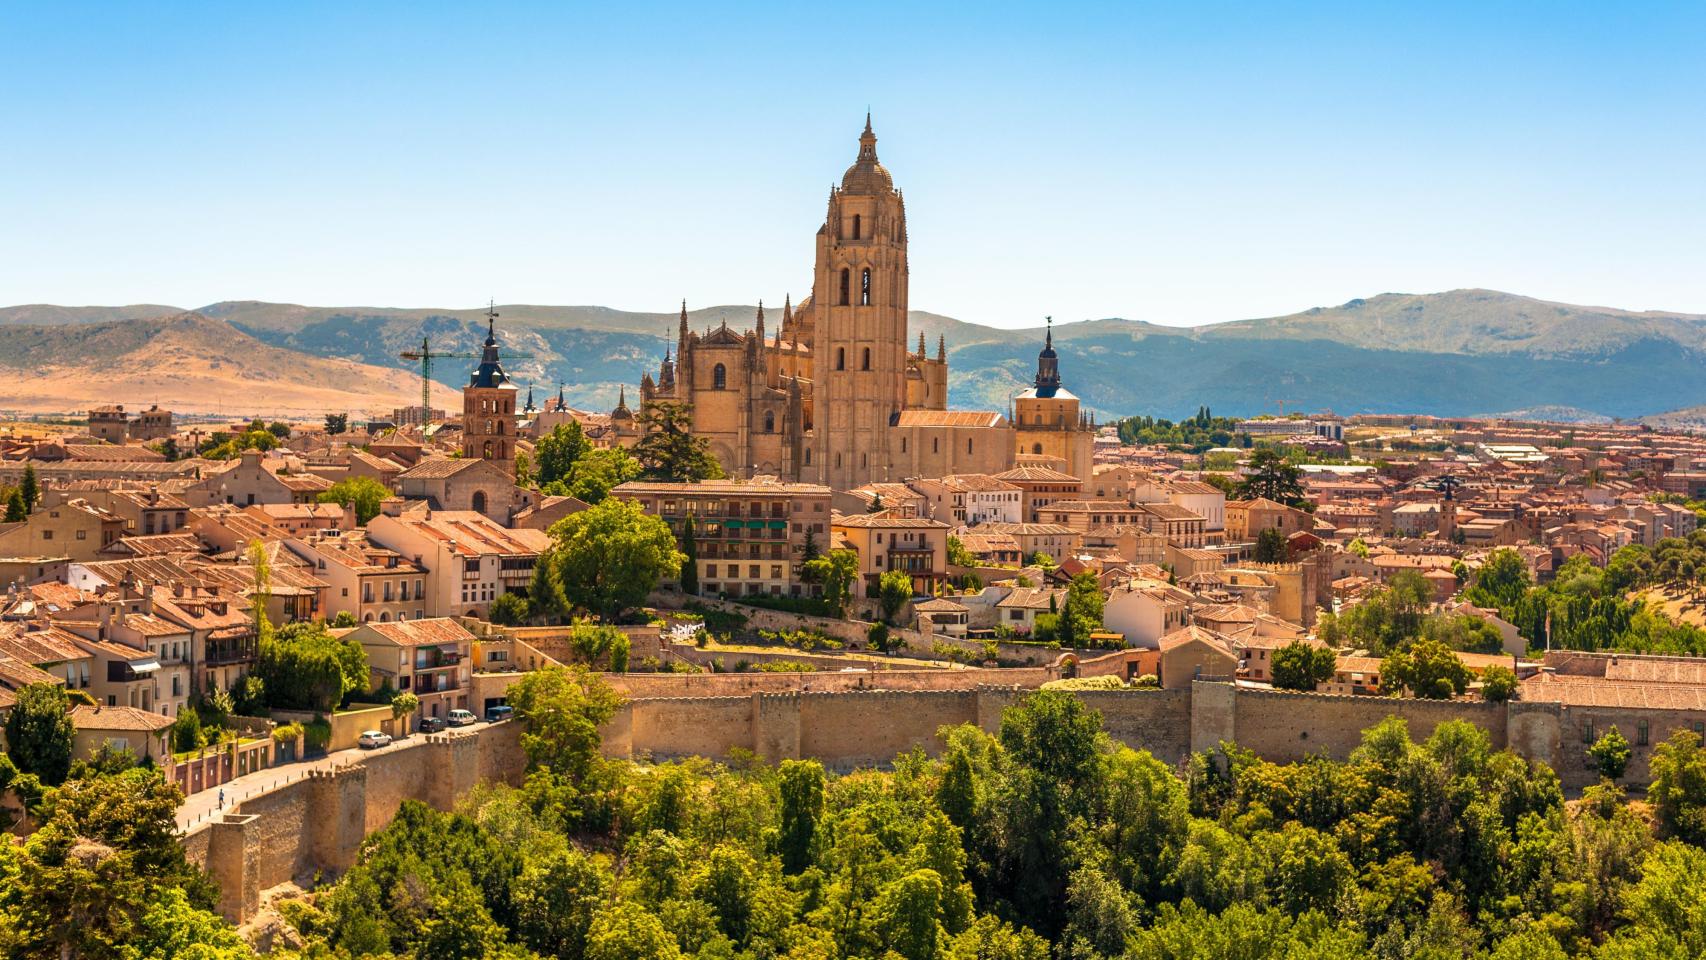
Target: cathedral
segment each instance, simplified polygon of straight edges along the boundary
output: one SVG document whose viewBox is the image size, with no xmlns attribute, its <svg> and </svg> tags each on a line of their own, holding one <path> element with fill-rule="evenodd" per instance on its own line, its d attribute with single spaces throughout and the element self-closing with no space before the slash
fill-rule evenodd
<svg viewBox="0 0 1706 960">
<path fill-rule="evenodd" d="M 786 301 L 772 334 L 761 304 L 751 329 L 690 329 L 684 302 L 675 350 L 666 353 L 655 378 L 648 372 L 640 383 L 638 410 L 659 402 L 690 407 L 694 434 L 705 439 L 729 476 L 769 475 L 846 490 L 867 483 L 964 473 L 998 473 L 1010 469 L 1023 449 L 1012 423 L 998 411 L 949 411 L 946 343 L 939 337 L 933 358 L 921 333 L 914 351 L 908 345 L 908 237 L 903 197 L 878 157 L 868 116 L 856 159 L 830 193 L 825 223 L 818 229 L 811 294 L 796 306 Z M 1024 443 L 1088 471 L 1089 432 L 1074 397 L 1060 389 L 1051 340 L 1038 364 L 1049 363 L 1053 380 L 1046 384 L 1042 373 L 1022 404 L 1035 420 Z M 633 443 L 643 428 L 624 401 L 610 417 L 623 443 Z"/>
</svg>

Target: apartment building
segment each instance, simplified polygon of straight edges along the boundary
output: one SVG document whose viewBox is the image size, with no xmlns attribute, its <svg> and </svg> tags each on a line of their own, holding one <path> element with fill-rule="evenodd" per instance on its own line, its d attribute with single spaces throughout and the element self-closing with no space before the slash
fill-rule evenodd
<svg viewBox="0 0 1706 960">
<path fill-rule="evenodd" d="M 829 550 L 831 542 L 831 491 L 826 485 L 759 480 L 745 481 L 724 480 L 693 483 L 628 482 L 614 488 L 612 495 L 635 502 L 648 514 L 664 519 L 679 540 L 684 536 L 687 516 L 693 516 L 700 593 L 709 596 L 811 596 L 819 589 L 800 580 L 808 544 L 819 553 Z"/>
<path fill-rule="evenodd" d="M 329 618 L 347 612 L 359 623 L 403 621 L 427 617 L 427 571 L 413 560 L 373 542 L 365 530 L 324 529 L 307 531 L 284 542 L 288 550 L 310 565 L 316 575 L 328 584 L 325 611 Z"/>
<path fill-rule="evenodd" d="M 395 517 L 377 516 L 366 526 L 368 541 L 398 554 L 425 572 L 424 612 L 427 618 L 461 615 L 486 618 L 492 601 L 506 593 L 527 591 L 539 555 L 550 547 L 551 538 L 541 530 L 504 528 L 483 514 L 472 511 L 437 511 L 416 509 Z"/>
</svg>

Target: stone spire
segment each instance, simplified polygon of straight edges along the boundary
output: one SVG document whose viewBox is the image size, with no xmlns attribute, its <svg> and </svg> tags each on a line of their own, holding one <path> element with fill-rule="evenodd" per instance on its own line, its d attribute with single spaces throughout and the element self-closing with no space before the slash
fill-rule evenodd
<svg viewBox="0 0 1706 960">
<path fill-rule="evenodd" d="M 558 412 L 563 412 L 567 410 L 566 400 L 563 392 L 564 386 L 564 382 L 560 380 L 558 394 L 557 393 Z"/>
<path fill-rule="evenodd" d="M 918 340 L 918 355 L 920 359 L 926 358 L 927 353 L 926 339 L 924 332 L 920 330 Z"/>
<path fill-rule="evenodd" d="M 757 339 L 761 344 L 765 337 L 765 331 L 764 312 L 762 299 L 758 300 L 755 331 Z"/>
<path fill-rule="evenodd" d="M 945 364 L 947 361 L 945 343 L 945 334 L 939 334 L 937 361 Z"/>
<path fill-rule="evenodd" d="M 689 334 L 688 319 L 687 309 L 685 299 L 683 299 L 681 308 L 679 326 L 679 343 L 684 344 Z"/>
<path fill-rule="evenodd" d="M 877 158 L 875 145 L 877 141 L 872 128 L 870 112 L 868 110 L 865 126 L 860 138 L 860 148 L 858 159 L 875 162 Z"/>
<path fill-rule="evenodd" d="M 785 327 L 791 323 L 793 318 L 791 304 L 791 294 L 786 294 L 784 306 L 783 323 Z"/>
</svg>

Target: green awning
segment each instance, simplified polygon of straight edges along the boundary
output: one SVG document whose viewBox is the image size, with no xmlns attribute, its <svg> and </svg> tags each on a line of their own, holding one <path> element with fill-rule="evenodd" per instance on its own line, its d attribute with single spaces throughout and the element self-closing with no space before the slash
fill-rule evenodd
<svg viewBox="0 0 1706 960">
<path fill-rule="evenodd" d="M 775 530 L 785 530 L 789 523 L 785 520 L 771 520 L 769 523 L 769 528 Z"/>
<path fill-rule="evenodd" d="M 727 528 L 742 528 L 745 526 L 744 521 L 731 519 L 723 521 L 723 526 Z"/>
</svg>

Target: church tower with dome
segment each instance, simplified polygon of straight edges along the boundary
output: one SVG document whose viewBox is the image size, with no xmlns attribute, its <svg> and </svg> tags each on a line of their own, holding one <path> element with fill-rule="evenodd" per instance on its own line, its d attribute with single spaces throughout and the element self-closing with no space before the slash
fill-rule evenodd
<svg viewBox="0 0 1706 960">
<path fill-rule="evenodd" d="M 908 348 L 908 237 L 904 200 L 877 156 L 877 141 L 868 114 L 855 160 L 829 194 L 825 221 L 817 232 L 811 294 L 796 307 L 789 298 L 769 339 L 762 303 L 750 328 L 740 332 L 722 323 L 693 332 L 683 303 L 674 355 L 667 353 L 655 377 L 648 372 L 641 381 L 639 422 L 648 404 L 675 403 L 691 407 L 694 434 L 705 439 L 729 476 L 773 475 L 785 480 L 820 483 L 841 491 L 868 483 L 959 473 L 997 473 L 1012 467 L 1015 446 L 1011 426 L 998 411 L 949 411 L 946 342 L 939 338 L 933 358 L 920 332 L 916 353 Z"/>
<path fill-rule="evenodd" d="M 487 312 L 489 327 L 480 365 L 471 374 L 469 384 L 463 389 L 462 452 L 465 458 L 490 460 L 510 475 L 514 474 L 517 431 L 517 389 L 501 366 L 495 330 L 496 310 L 490 308 Z"/>
<path fill-rule="evenodd" d="M 1052 318 L 1048 318 L 1044 348 L 1039 352 L 1037 371 L 1033 386 L 1014 398 L 1012 417 L 1018 455 L 1055 457 L 1065 462 L 1064 472 L 1085 480 L 1091 478 L 1095 426 L 1093 420 L 1081 411 L 1079 398 L 1062 386 L 1057 355 L 1052 343 Z"/>
</svg>

